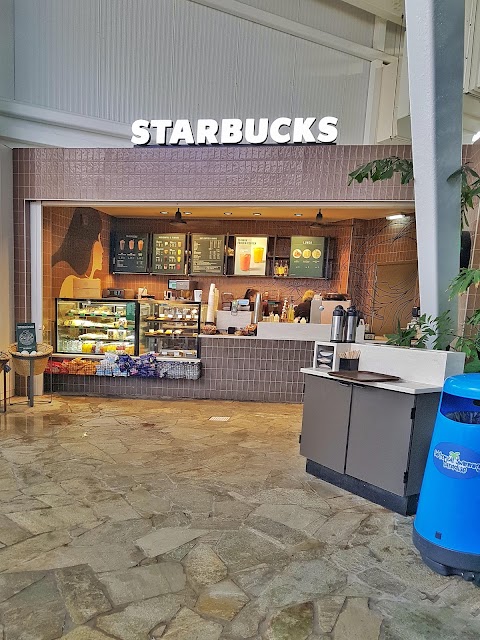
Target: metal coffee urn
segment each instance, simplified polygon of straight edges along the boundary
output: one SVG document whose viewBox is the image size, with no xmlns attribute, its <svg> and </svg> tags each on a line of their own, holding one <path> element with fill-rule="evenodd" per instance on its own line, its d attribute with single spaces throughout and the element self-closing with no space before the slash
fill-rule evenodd
<svg viewBox="0 0 480 640">
<path fill-rule="evenodd" d="M 356 335 L 358 320 L 358 313 L 355 306 L 353 305 L 347 309 L 346 313 L 346 317 L 345 342 L 350 343 L 354 343 L 356 340 Z"/>
<path fill-rule="evenodd" d="M 253 314 L 253 323 L 256 324 L 261 321 L 262 321 L 263 317 L 263 310 L 261 294 L 258 291 L 255 295 L 254 307 Z"/>
<path fill-rule="evenodd" d="M 331 330 L 331 334 L 330 341 L 339 343 L 344 342 L 345 324 L 345 310 L 341 305 L 337 305 L 333 311 L 332 316 Z"/>
</svg>

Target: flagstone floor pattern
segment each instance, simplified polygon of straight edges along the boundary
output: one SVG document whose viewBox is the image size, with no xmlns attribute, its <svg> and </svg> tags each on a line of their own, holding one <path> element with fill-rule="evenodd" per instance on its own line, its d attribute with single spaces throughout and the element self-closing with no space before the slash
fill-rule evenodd
<svg viewBox="0 0 480 640">
<path fill-rule="evenodd" d="M 298 449 L 302 406 L 292 405 L 198 401 L 157 401 L 56 397 L 52 405 L 16 406 L 0 418 L 0 640 L 52 640 L 63 637 L 72 640 L 247 640 L 418 640 L 443 638 L 469 640 L 480 638 L 480 589 L 455 578 L 439 577 L 423 565 L 411 543 L 412 521 L 306 475 Z M 228 422 L 209 421 L 211 416 L 231 416 Z"/>
</svg>

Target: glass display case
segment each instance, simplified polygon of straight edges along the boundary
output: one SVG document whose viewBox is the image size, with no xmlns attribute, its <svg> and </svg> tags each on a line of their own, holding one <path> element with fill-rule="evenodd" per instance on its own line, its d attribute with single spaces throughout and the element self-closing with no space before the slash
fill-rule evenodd
<svg viewBox="0 0 480 640">
<path fill-rule="evenodd" d="M 135 356 L 138 352 L 138 333 L 137 329 L 140 306 L 138 302 L 131 300 L 118 300 L 104 299 L 100 300 L 56 299 L 56 352 L 63 354 L 102 354 L 107 352 L 124 353 Z"/>
<path fill-rule="evenodd" d="M 200 329 L 201 303 L 171 301 L 156 301 L 142 301 L 140 312 L 139 335 L 140 353 L 153 351 L 164 357 L 173 358 L 197 358 L 199 354 L 198 341 Z"/>
</svg>

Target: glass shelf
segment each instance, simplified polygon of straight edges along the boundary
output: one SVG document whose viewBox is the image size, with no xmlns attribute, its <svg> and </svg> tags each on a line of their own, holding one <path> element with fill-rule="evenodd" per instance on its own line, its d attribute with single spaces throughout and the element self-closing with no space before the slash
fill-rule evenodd
<svg viewBox="0 0 480 640">
<path fill-rule="evenodd" d="M 189 358 L 198 358 L 198 336 L 200 332 L 200 321 L 201 303 L 173 301 L 155 301 L 142 301 L 139 326 L 140 330 L 140 353 L 154 351 L 161 354 L 167 354 L 174 359 Z"/>
<path fill-rule="evenodd" d="M 127 353 L 131 355 L 138 353 L 138 330 L 137 326 L 138 310 L 138 302 L 132 301 L 101 299 L 103 300 L 79 299 L 56 299 L 56 353 L 63 354 L 93 354 L 100 355 L 106 352 Z"/>
</svg>

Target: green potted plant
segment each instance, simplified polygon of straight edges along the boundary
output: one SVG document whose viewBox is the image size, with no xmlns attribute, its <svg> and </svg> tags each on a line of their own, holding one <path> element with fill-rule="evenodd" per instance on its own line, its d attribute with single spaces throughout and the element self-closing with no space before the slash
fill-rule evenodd
<svg viewBox="0 0 480 640">
<path fill-rule="evenodd" d="M 463 336 L 457 336 L 452 346 L 455 350 L 464 352 L 467 358 L 465 368 L 465 373 L 476 373 L 480 372 L 480 309 L 476 309 L 473 314 L 466 319 Z M 476 288 L 480 285 L 480 269 L 467 268 L 463 268 L 449 286 L 449 299 L 466 294 L 472 286 Z"/>
<path fill-rule="evenodd" d="M 454 337 L 453 330 L 453 324 L 448 310 L 437 317 L 428 316 L 425 314 L 419 317 L 415 326 L 402 329 L 398 320 L 397 329 L 395 333 L 386 335 L 388 345 L 403 346 L 417 348 L 426 348 L 430 344 L 432 349 L 437 350 L 443 350 L 448 349 L 451 342 Z"/>
</svg>

